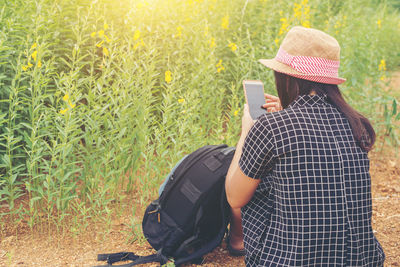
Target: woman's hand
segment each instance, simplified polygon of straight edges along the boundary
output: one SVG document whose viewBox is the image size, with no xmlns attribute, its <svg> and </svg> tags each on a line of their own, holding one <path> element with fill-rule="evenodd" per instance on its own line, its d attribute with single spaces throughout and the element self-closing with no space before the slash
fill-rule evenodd
<svg viewBox="0 0 400 267">
<path fill-rule="evenodd" d="M 247 134 L 253 125 L 255 121 L 252 118 L 250 114 L 249 109 L 247 104 L 244 104 L 244 110 L 242 118 L 242 131 L 241 135 L 244 137 L 248 135 Z"/>
<path fill-rule="evenodd" d="M 265 93 L 266 104 L 263 105 L 263 109 L 264 108 L 269 112 L 274 112 L 282 110 L 282 106 L 281 105 L 280 100 L 278 97 L 268 94 Z"/>
</svg>

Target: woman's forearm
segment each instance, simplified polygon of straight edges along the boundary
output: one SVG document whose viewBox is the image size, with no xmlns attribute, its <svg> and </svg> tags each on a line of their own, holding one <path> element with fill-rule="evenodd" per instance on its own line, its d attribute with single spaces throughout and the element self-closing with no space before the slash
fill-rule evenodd
<svg viewBox="0 0 400 267">
<path fill-rule="evenodd" d="M 245 139 L 246 136 L 242 134 L 236 146 L 236 150 L 233 158 L 227 173 L 226 179 L 226 183 L 227 187 L 230 186 L 232 179 L 232 177 L 237 167 L 238 169 L 239 167 L 239 161 L 241 156 L 244 143 Z M 228 188 L 225 189 L 228 190 Z"/>
<path fill-rule="evenodd" d="M 250 200 L 254 193 L 260 181 L 260 180 L 247 177 L 239 168 L 239 161 L 242 154 L 242 151 L 245 140 L 246 134 L 244 134 L 239 140 L 238 145 L 237 143 L 236 151 L 227 174 L 225 187 L 226 189 L 227 199 L 229 203 L 232 208 L 240 208 L 247 204 Z"/>
</svg>

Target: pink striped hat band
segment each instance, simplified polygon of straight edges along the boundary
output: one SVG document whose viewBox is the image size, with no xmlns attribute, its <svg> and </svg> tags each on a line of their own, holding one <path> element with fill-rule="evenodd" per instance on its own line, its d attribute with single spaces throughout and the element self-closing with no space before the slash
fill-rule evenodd
<svg viewBox="0 0 400 267">
<path fill-rule="evenodd" d="M 276 56 L 275 60 L 284 64 L 288 65 L 297 71 L 304 74 L 322 76 L 334 77 L 338 77 L 338 70 L 340 65 L 340 61 L 329 60 L 324 58 L 317 57 L 303 56 L 295 56 L 288 54 L 281 46 Z"/>
</svg>

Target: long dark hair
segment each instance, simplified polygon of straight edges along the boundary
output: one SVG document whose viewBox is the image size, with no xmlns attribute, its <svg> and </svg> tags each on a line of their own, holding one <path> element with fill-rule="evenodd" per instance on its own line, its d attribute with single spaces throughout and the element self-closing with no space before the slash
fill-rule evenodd
<svg viewBox="0 0 400 267">
<path fill-rule="evenodd" d="M 369 151 L 371 150 L 376 138 L 375 132 L 369 120 L 350 106 L 344 99 L 337 85 L 319 83 L 297 78 L 278 72 L 274 71 L 276 86 L 278 94 L 282 107 L 285 108 L 291 103 L 300 95 L 306 95 L 313 91 L 319 95 L 327 95 L 327 101 L 337 108 L 348 120 L 350 124 L 356 143 L 365 151 Z"/>
</svg>

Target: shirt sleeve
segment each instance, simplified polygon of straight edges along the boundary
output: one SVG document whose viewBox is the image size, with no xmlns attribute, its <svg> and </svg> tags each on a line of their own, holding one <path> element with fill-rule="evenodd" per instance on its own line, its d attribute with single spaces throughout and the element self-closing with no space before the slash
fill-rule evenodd
<svg viewBox="0 0 400 267">
<path fill-rule="evenodd" d="M 265 127 L 266 120 L 261 118 L 257 120 L 250 130 L 247 136 L 246 136 L 241 155 L 239 162 L 239 167 L 245 175 L 251 178 L 256 179 L 261 179 L 267 175 L 273 168 L 275 163 L 274 147 L 274 143 L 273 136 L 270 130 Z"/>
</svg>

